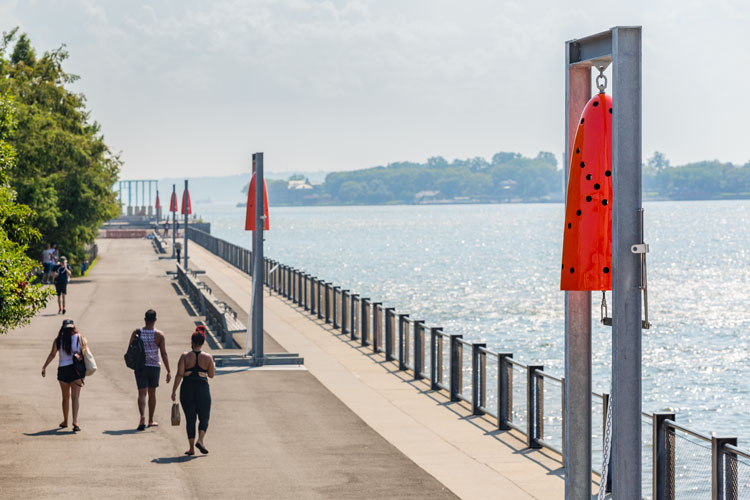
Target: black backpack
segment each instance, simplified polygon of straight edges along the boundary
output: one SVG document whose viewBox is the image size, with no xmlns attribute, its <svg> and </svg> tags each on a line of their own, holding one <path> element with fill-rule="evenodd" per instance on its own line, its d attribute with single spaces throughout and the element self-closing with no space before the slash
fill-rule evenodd
<svg viewBox="0 0 750 500">
<path fill-rule="evenodd" d="M 124 356 L 125 362 L 128 367 L 136 371 L 140 370 L 145 366 L 146 356 L 144 345 L 142 340 L 140 337 L 140 328 L 136 333 L 133 341 L 129 346 Z"/>
</svg>

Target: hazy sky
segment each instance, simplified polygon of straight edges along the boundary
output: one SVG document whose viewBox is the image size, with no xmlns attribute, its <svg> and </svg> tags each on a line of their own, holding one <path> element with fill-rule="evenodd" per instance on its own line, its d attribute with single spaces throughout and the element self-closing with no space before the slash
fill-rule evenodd
<svg viewBox="0 0 750 500">
<path fill-rule="evenodd" d="M 41 52 L 65 43 L 71 55 L 66 68 L 82 77 L 74 88 L 86 94 L 93 118 L 101 123 L 109 146 L 124 153 L 123 179 L 245 173 L 251 152 L 264 150 L 267 170 L 346 170 L 405 160 L 422 161 L 431 156 L 488 158 L 497 151 L 516 151 L 532 156 L 543 149 L 559 156 L 563 148 L 564 42 L 620 25 L 643 25 L 643 157 L 662 150 L 674 164 L 710 158 L 745 164 L 750 158 L 750 91 L 750 1 L 563 1 L 331 0 L 155 0 L 151 1 L 59 0 L 0 0 L 0 27 L 4 32 L 18 24 Z"/>
</svg>

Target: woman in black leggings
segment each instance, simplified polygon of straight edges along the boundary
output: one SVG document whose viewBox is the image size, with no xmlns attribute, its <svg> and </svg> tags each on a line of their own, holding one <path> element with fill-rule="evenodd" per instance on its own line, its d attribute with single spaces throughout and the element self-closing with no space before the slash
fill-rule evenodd
<svg viewBox="0 0 750 500">
<path fill-rule="evenodd" d="M 205 327 L 199 325 L 191 337 L 192 351 L 183 353 L 179 360 L 178 369 L 173 386 L 172 401 L 176 401 L 176 393 L 182 379 L 184 379 L 180 392 L 180 401 L 185 415 L 189 449 L 185 454 L 191 456 L 195 454 L 195 446 L 203 454 L 207 454 L 208 450 L 204 447 L 204 439 L 208 424 L 210 414 L 211 400 L 208 378 L 213 378 L 215 373 L 215 364 L 211 355 L 201 351 L 206 338 Z M 199 432 L 198 441 L 195 440 L 195 432 L 196 416 L 199 422 L 198 428 Z"/>
</svg>

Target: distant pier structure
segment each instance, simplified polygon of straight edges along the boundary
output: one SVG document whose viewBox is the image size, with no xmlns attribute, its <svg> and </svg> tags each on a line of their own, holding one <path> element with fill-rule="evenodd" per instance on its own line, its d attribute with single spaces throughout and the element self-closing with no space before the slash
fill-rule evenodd
<svg viewBox="0 0 750 500">
<path fill-rule="evenodd" d="M 160 215 L 157 211 L 154 205 L 158 191 L 158 181 L 153 179 L 140 179 L 136 180 L 122 180 L 118 181 L 118 196 L 121 208 L 122 215 L 129 217 L 137 217 L 147 219 L 160 219 Z"/>
</svg>

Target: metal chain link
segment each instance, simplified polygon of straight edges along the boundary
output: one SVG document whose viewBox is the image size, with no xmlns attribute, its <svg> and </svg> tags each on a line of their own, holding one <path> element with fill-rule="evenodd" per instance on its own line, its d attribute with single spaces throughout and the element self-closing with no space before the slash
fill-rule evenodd
<svg viewBox="0 0 750 500">
<path fill-rule="evenodd" d="M 611 452 L 612 430 L 612 410 L 613 404 L 612 387 L 611 385 L 610 391 L 609 403 L 608 403 L 605 427 L 605 434 L 602 469 L 599 493 L 598 494 L 598 500 L 604 500 L 606 493 L 606 486 Z"/>
</svg>

